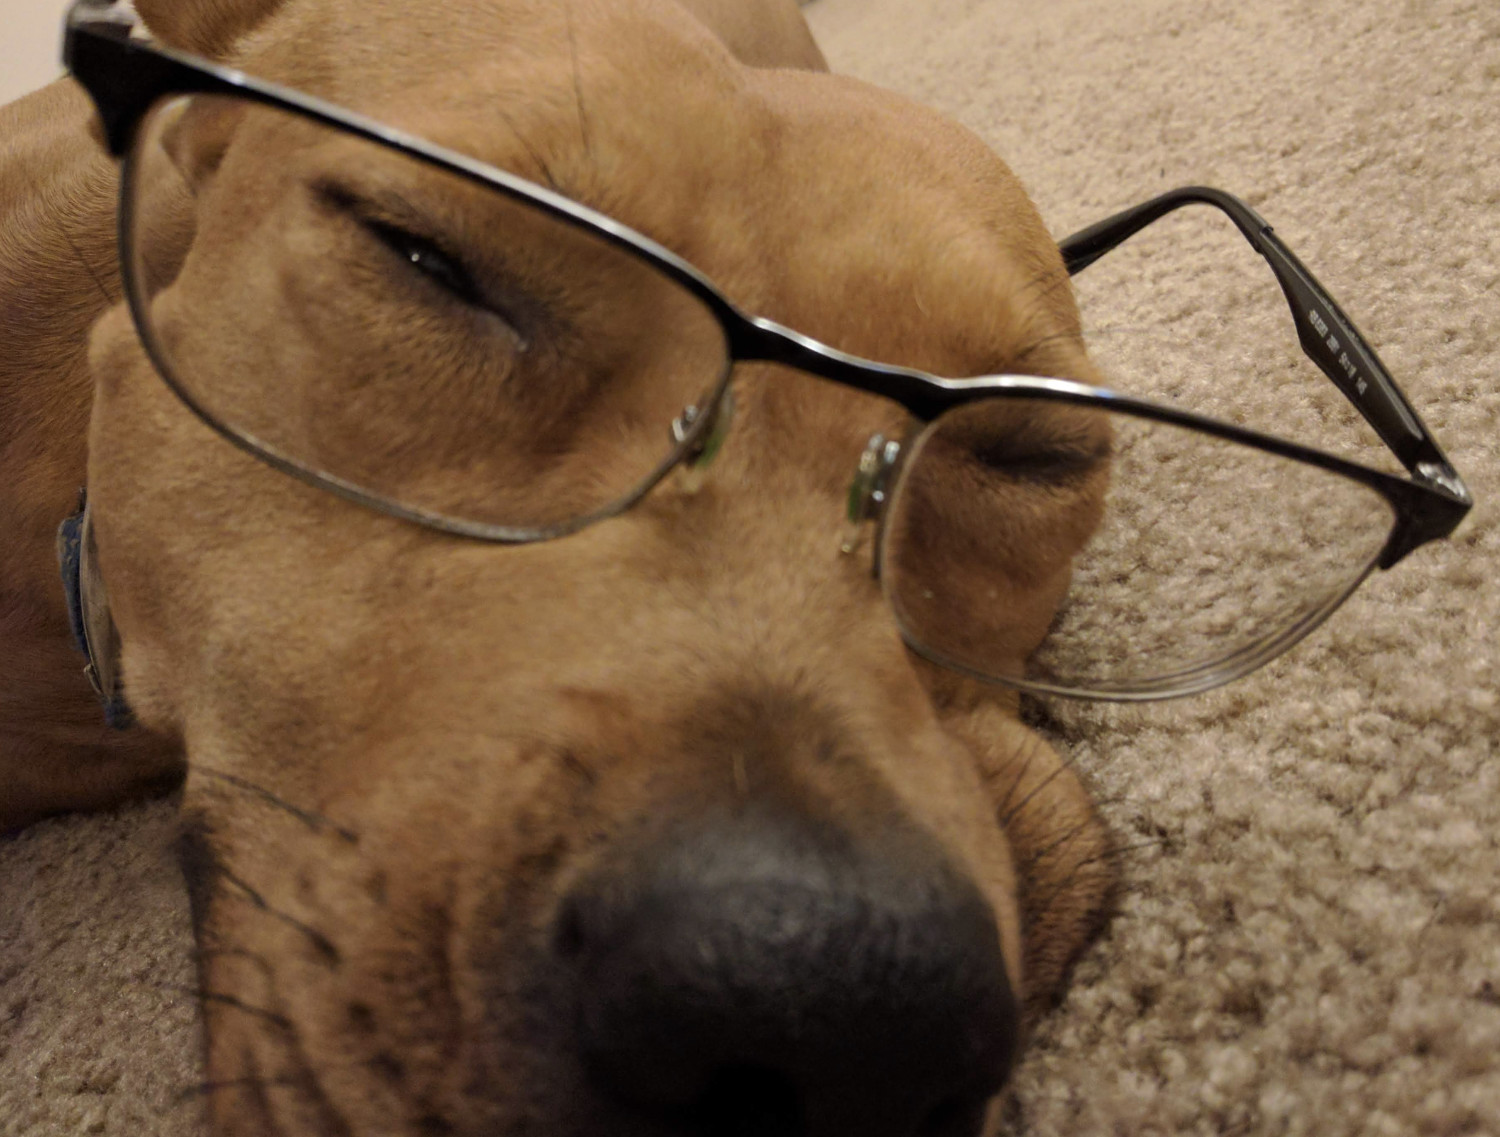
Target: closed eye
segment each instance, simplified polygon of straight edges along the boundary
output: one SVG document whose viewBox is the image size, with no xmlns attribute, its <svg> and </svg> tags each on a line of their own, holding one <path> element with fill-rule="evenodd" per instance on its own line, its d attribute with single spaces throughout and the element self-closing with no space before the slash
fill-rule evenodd
<svg viewBox="0 0 1500 1137">
<path fill-rule="evenodd" d="M 1052 483 L 1062 483 L 1086 476 L 1109 458 L 1111 449 L 1108 439 L 1056 439 L 1027 437 L 1019 434 L 977 437 L 970 446 L 971 458 L 991 472 L 1015 480 Z"/>
<path fill-rule="evenodd" d="M 944 417 L 933 441 L 941 441 L 943 451 L 973 475 L 994 486 L 1023 484 L 1061 487 L 1078 484 L 1109 463 L 1113 449 L 1113 434 L 1107 416 L 1091 409 L 1048 404 L 1029 399 L 990 399 L 968 405 Z"/>
<path fill-rule="evenodd" d="M 483 297 L 472 276 L 458 257 L 439 246 L 435 241 L 379 220 L 364 217 L 363 223 L 372 234 L 407 264 L 463 302 L 475 306 L 483 306 Z"/>
<path fill-rule="evenodd" d="M 496 318 L 504 325 L 520 350 L 525 350 L 532 336 L 522 329 L 536 326 L 538 311 L 519 291 L 497 286 L 496 282 L 472 271 L 461 254 L 441 238 L 431 235 L 424 213 L 396 193 L 388 191 L 376 194 L 360 193 L 330 178 L 315 183 L 312 190 L 327 208 L 350 219 L 398 259 L 402 269 L 437 287 L 447 296 L 485 316 Z"/>
</svg>

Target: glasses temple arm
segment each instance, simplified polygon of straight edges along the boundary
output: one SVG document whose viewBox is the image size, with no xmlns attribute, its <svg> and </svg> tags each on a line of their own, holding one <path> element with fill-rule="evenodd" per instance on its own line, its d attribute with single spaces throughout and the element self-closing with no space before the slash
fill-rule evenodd
<svg viewBox="0 0 1500 1137">
<path fill-rule="evenodd" d="M 1068 272 L 1073 276 L 1162 216 L 1190 203 L 1210 204 L 1224 212 L 1271 267 L 1288 302 L 1300 343 L 1305 353 L 1348 398 L 1407 469 L 1423 481 L 1433 482 L 1459 499 L 1469 499 L 1461 480 L 1375 353 L 1324 288 L 1251 207 L 1233 195 L 1208 187 L 1195 186 L 1177 189 L 1086 228 L 1059 243 Z"/>
</svg>

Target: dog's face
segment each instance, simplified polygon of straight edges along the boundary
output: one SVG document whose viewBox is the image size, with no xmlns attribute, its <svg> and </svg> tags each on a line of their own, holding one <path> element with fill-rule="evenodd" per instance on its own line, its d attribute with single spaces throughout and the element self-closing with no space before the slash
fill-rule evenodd
<svg viewBox="0 0 1500 1137">
<path fill-rule="evenodd" d="M 732 431 L 696 492 L 671 478 L 630 511 L 562 539 L 506 548 L 454 538 L 373 512 L 281 475 L 219 439 L 155 375 L 122 309 L 97 328 L 90 486 L 131 702 L 145 723 L 184 738 L 196 843 L 212 1107 L 225 1133 L 712 1133 L 788 1125 L 823 1135 L 976 1133 L 1008 1066 L 1023 1010 L 1048 996 L 1096 920 L 1109 882 L 1103 838 L 1080 786 L 1006 699 L 946 676 L 905 649 L 866 552 L 840 553 L 844 493 L 867 438 L 904 429 L 899 407 L 783 368 L 740 367 Z M 245 67 L 562 190 L 658 239 L 714 277 L 737 302 L 850 352 L 957 376 L 1015 370 L 1090 380 L 1057 251 L 1009 171 L 958 127 L 879 92 L 825 75 L 745 70 L 676 10 L 651 4 L 458 10 L 298 0 L 259 33 Z M 279 366 L 289 415 L 316 403 L 308 393 L 376 370 L 429 383 L 484 335 L 398 259 L 365 243 L 298 178 L 379 179 L 247 118 L 186 114 L 170 136 L 194 223 L 181 279 L 157 299 L 166 311 L 192 293 L 227 369 Z M 1009 650 L 1027 652 L 1043 635 L 1102 488 L 1092 484 L 1074 500 L 1019 504 L 1034 539 L 1015 556 Z M 580 319 L 639 375 L 674 366 L 672 342 L 638 335 L 640 298 L 605 269 L 590 278 Z M 252 298 L 256 274 L 290 272 L 291 234 L 318 247 L 314 318 Z M 419 178 L 401 192 L 477 242 L 529 240 L 483 223 L 481 203 Z M 496 436 L 524 440 L 545 416 L 552 391 L 491 409 Z M 549 244 L 527 252 L 536 272 L 568 283 L 586 264 Z"/>
</svg>

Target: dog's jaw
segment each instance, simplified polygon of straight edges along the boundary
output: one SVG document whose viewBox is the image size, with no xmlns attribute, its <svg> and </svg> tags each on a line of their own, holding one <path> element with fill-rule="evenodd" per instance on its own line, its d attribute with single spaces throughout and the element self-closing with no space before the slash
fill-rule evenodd
<svg viewBox="0 0 1500 1137">
<path fill-rule="evenodd" d="M 698 783 L 695 802 L 764 802 L 769 756 L 752 754 L 738 771 L 728 755 L 687 779 L 671 779 L 670 770 L 700 767 L 693 755 L 655 753 L 650 773 L 628 769 L 615 749 L 649 745 L 667 732 L 622 721 L 622 709 L 592 707 L 574 726 L 593 720 L 609 731 L 609 749 L 514 743 L 469 762 L 431 762 L 449 769 L 424 791 L 395 781 L 374 761 L 361 788 L 315 812 L 204 762 L 189 786 L 210 1063 L 211 1103 L 226 1132 L 323 1132 L 335 1117 L 350 1132 L 635 1132 L 644 1120 L 596 1087 L 577 1049 L 578 977 L 557 947 L 559 903 L 619 848 L 645 844 L 662 825 L 683 819 L 651 799 L 652 783 Z M 1001 919 L 1010 972 L 1024 988 L 1031 1015 L 1043 1007 L 1097 914 L 1110 882 L 1102 837 L 1076 784 L 1051 751 L 1007 716 L 970 713 L 983 749 L 957 746 L 899 758 L 968 788 L 951 799 L 976 806 L 966 818 L 945 817 L 950 841 L 968 829 L 983 841 L 982 859 L 964 864 Z M 884 813 L 851 788 L 839 803 L 852 819 Z M 866 783 L 852 762 L 841 778 L 824 776 L 825 785 Z M 483 788 L 484 766 L 503 766 L 507 777 Z M 1038 913 L 1040 934 L 1022 923 L 1024 906 Z M 1012 877 L 1017 862 L 1029 872 L 1022 888 Z M 1003 812 L 1009 823 L 1007 842 L 993 819 Z M 801 769 L 798 779 L 817 783 L 819 771 Z M 976 767 L 988 785 L 972 786 Z M 276 1125 L 259 1128 L 262 1112 Z"/>
</svg>

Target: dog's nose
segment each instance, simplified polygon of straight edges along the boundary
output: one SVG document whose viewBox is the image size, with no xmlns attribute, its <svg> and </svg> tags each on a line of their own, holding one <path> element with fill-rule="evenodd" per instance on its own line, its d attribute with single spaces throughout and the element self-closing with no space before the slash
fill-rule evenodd
<svg viewBox="0 0 1500 1137">
<path fill-rule="evenodd" d="M 979 1130 L 987 1102 L 1005 1078 L 1017 1042 L 1017 1013 L 990 904 L 931 842 L 908 834 L 894 840 L 857 840 L 789 812 L 758 808 L 676 836 L 586 880 L 568 895 L 557 925 L 558 949 L 574 963 L 580 988 L 580 1048 L 592 1076 L 608 1093 L 694 1137 L 775 1134 L 779 1137 L 967 1137 Z"/>
</svg>

